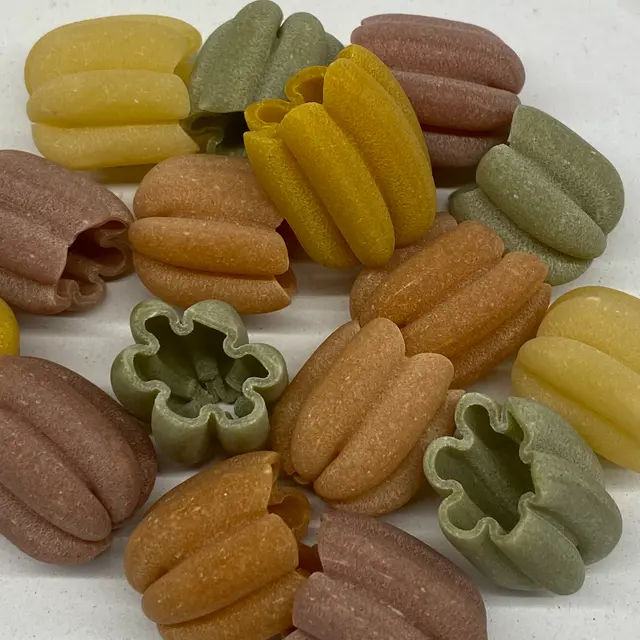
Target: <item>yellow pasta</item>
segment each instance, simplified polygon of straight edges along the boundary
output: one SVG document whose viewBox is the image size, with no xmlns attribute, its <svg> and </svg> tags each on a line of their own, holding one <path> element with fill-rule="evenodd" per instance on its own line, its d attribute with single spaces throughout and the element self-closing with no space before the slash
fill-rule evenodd
<svg viewBox="0 0 640 640">
<path fill-rule="evenodd" d="M 306 252 L 316 261 L 328 267 L 349 268 L 358 262 L 370 267 L 382 267 L 391 259 L 395 247 L 407 246 L 419 240 L 432 225 L 435 215 L 435 191 L 428 154 L 419 125 L 407 97 L 387 67 L 374 55 L 357 45 L 345 48 L 328 67 L 308 67 L 292 77 L 284 88 L 288 100 L 264 100 L 249 106 L 244 113 L 250 131 L 243 136 L 248 157 L 261 184 L 292 228 Z M 355 108 L 360 104 L 367 105 L 365 109 Z"/>
<path fill-rule="evenodd" d="M 161 16 L 115 16 L 69 24 L 49 32 L 36 43 L 29 54 L 25 67 L 25 81 L 31 96 L 26 110 L 33 126 L 34 142 L 43 155 L 70 168 L 88 169 L 156 163 L 171 156 L 198 152 L 198 145 L 180 128 L 180 121 L 190 113 L 190 102 L 185 80 L 189 75 L 190 58 L 199 48 L 202 38 L 193 27 L 181 21 Z"/>
<path fill-rule="evenodd" d="M 10 307 L 0 297 L 0 355 L 18 355 L 19 351 L 19 328 L 15 317 Z"/>
<path fill-rule="evenodd" d="M 531 397 L 551 407 L 571 423 L 597 453 L 621 466 L 640 472 L 640 349 L 638 330 L 640 323 L 640 299 L 616 290 L 603 287 L 582 287 L 561 296 L 551 308 L 540 326 L 537 337 L 527 343 L 521 348 L 512 373 L 512 382 L 516 394 Z"/>
</svg>

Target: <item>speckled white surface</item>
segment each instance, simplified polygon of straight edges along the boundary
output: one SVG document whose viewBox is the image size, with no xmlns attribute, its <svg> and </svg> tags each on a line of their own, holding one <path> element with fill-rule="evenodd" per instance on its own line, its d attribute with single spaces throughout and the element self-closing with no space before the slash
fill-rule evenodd
<svg viewBox="0 0 640 640">
<path fill-rule="evenodd" d="M 635 0 L 394 0 L 280 0 L 285 14 L 304 9 L 315 14 L 345 43 L 362 17 L 383 12 L 423 13 L 476 23 L 496 31 L 520 54 L 528 73 L 522 100 L 550 112 L 587 138 L 619 168 L 626 186 L 627 207 L 621 223 L 609 238 L 609 250 L 574 286 L 603 283 L 640 296 L 640 154 L 640 3 Z M 122 553 L 129 530 L 120 531 L 112 550 L 90 565 L 74 569 L 58 569 L 36 564 L 0 538 L 0 640 L 148 640 L 158 637 L 153 625 L 142 616 L 139 599 L 122 577 Z M 492 588 L 474 572 L 485 597 L 489 615 L 489 633 L 491 640 L 630 640 L 640 638 L 640 476 L 607 465 L 607 483 L 623 514 L 626 528 L 621 543 L 611 556 L 589 570 L 585 588 L 572 597 L 513 594 Z M 34 150 L 24 109 L 27 97 L 22 80 L 23 63 L 30 47 L 38 37 L 57 25 L 84 18 L 123 13 L 158 13 L 183 18 L 207 34 L 245 4 L 239 0 L 35 0 L 2 0 L 0 75 L 0 147 Z M 89 314 L 50 318 L 20 317 L 23 354 L 47 357 L 71 367 L 107 389 L 110 360 L 129 342 L 128 315 L 134 304 L 148 295 L 134 277 L 110 286 L 107 302 Z M 349 278 L 298 264 L 301 293 L 289 309 L 271 316 L 247 320 L 254 340 L 269 342 L 282 350 L 293 374 L 325 336 L 348 318 Z M 433 503 L 426 501 L 395 515 L 389 520 L 421 538 L 470 570 L 439 533 Z M 508 365 L 475 388 L 504 398 L 508 393 Z M 184 478 L 184 472 L 163 463 L 154 498 Z M 131 198 L 131 188 L 115 191 Z"/>
</svg>

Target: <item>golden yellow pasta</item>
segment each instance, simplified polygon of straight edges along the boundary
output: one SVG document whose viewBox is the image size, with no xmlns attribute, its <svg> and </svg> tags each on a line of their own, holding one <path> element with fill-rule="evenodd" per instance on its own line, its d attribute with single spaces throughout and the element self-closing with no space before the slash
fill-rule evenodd
<svg viewBox="0 0 640 640">
<path fill-rule="evenodd" d="M 308 67 L 291 78 L 285 89 L 288 100 L 264 100 L 247 107 L 245 117 L 250 130 L 244 137 L 247 154 L 258 179 L 294 232 L 310 257 L 323 265 L 335 268 L 348 268 L 360 263 L 373 267 L 383 266 L 389 261 L 396 246 L 404 246 L 419 240 L 433 223 L 435 212 L 435 190 L 426 146 L 408 99 L 391 73 L 375 56 L 361 47 L 352 46 L 344 49 L 328 67 Z M 366 103 L 367 109 L 356 108 Z"/>
</svg>

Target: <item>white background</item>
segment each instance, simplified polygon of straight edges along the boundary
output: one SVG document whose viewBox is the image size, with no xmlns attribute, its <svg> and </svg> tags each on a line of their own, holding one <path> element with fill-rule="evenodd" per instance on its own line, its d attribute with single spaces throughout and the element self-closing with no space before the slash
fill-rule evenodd
<svg viewBox="0 0 640 640">
<path fill-rule="evenodd" d="M 639 222 L 640 198 L 640 1 L 628 0 L 280 0 L 285 14 L 303 10 L 313 13 L 345 44 L 362 17 L 385 12 L 420 13 L 472 22 L 491 29 L 508 42 L 522 58 L 528 75 L 522 101 L 543 109 L 567 123 L 604 153 L 620 169 L 626 189 L 627 205 L 621 223 L 610 236 L 608 250 L 574 286 L 602 283 L 640 296 Z M 437 526 L 434 501 L 422 502 L 392 516 L 390 520 L 433 545 L 469 571 L 482 587 L 489 615 L 489 637 L 493 640 L 625 640 L 640 637 L 640 480 L 638 476 L 606 464 L 608 486 L 623 513 L 625 529 L 621 543 L 609 558 L 589 569 L 585 587 L 573 597 L 508 593 L 491 587 L 445 542 Z M 33 562 L 0 538 L 0 640 L 57 639 L 92 640 L 145 640 L 160 637 L 140 612 L 140 598 L 127 585 L 122 574 L 122 554 L 129 529 L 119 533 L 111 550 L 92 564 L 74 569 L 53 568 Z M 25 57 L 35 40 L 49 30 L 64 23 L 107 14 L 152 13 L 175 16 L 193 24 L 206 36 L 220 23 L 232 17 L 244 3 L 236 0 L 0 0 L 0 147 L 33 150 L 25 108 L 27 97 L 22 78 Z M 110 286 L 106 302 L 90 313 L 56 318 L 20 317 L 23 354 L 50 358 L 71 367 L 107 389 L 109 369 L 113 357 L 129 342 L 128 315 L 134 304 L 148 295 L 134 276 Z M 270 316 L 247 319 L 254 340 L 271 343 L 282 350 L 293 374 L 328 333 L 348 319 L 349 278 L 304 265 L 297 266 L 301 292 L 289 309 Z M 509 393 L 507 364 L 476 388 L 503 398 Z M 186 473 L 163 463 L 154 498 L 184 478 Z M 131 189 L 114 189 L 130 203 Z"/>
</svg>

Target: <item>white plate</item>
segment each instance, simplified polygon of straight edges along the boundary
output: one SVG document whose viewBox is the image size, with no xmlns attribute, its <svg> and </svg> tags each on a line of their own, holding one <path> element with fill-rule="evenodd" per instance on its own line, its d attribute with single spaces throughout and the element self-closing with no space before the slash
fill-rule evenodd
<svg viewBox="0 0 640 640">
<path fill-rule="evenodd" d="M 603 284 L 640 296 L 640 225 L 637 216 L 640 211 L 640 11 L 638 0 L 483 0 L 280 0 L 284 12 L 308 11 L 320 17 L 326 28 L 345 42 L 362 17 L 385 12 L 425 13 L 475 23 L 495 31 L 520 54 L 528 74 L 521 100 L 557 116 L 602 151 L 622 173 L 627 195 L 627 207 L 621 223 L 610 236 L 608 250 L 581 279 L 571 285 Z M 590 640 L 639 638 L 640 630 L 640 476 L 606 465 L 607 483 L 623 514 L 625 529 L 622 541 L 610 557 L 589 569 L 585 587 L 572 597 L 510 593 L 489 586 L 445 541 L 437 526 L 434 502 L 419 503 L 392 516 L 390 520 L 438 549 L 469 571 L 481 587 L 489 613 L 489 636 L 494 640 Z M 34 562 L 0 538 L 0 639 L 145 640 L 159 638 L 154 627 L 141 613 L 139 596 L 129 588 L 122 575 L 122 554 L 130 528 L 119 532 L 112 549 L 90 565 L 71 569 L 54 568 Z M 35 40 L 53 27 L 84 18 L 123 13 L 155 13 L 175 16 L 194 24 L 205 36 L 243 6 L 242 0 L 106 0 L 100 3 L 76 0 L 1 0 L 0 115 L 0 147 L 34 151 L 25 110 L 27 96 L 23 83 L 23 61 Z M 22 353 L 49 358 L 71 367 L 107 390 L 111 359 L 130 342 L 128 315 L 134 304 L 149 295 L 134 276 L 110 285 L 106 302 L 89 313 L 48 318 L 21 315 Z M 295 265 L 301 291 L 290 308 L 269 316 L 247 318 L 253 339 L 272 344 L 283 351 L 293 375 L 317 345 L 348 316 L 349 277 L 306 265 Z M 507 364 L 476 388 L 503 398 L 509 393 Z M 186 477 L 185 472 L 163 463 L 152 500 Z M 130 201 L 132 189 L 113 189 Z M 440 193 L 442 205 L 447 194 Z"/>
</svg>

